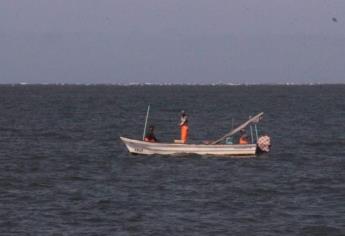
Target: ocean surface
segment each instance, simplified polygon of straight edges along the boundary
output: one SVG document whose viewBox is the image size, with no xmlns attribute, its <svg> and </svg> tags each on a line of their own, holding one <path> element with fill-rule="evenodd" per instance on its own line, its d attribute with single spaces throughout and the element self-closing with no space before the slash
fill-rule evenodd
<svg viewBox="0 0 345 236">
<path fill-rule="evenodd" d="M 345 235 L 345 85 L 289 86 L 71 86 L 33 85 L 19 86 L 1 85 L 0 90 L 0 235 L 226 235 Z M 141 138 L 148 103 L 152 105 L 148 122 L 155 125 L 157 138 L 167 143 L 179 137 L 178 121 L 180 110 L 188 112 L 190 123 L 190 142 L 198 143 L 204 140 L 214 140 L 230 130 L 233 121 L 235 126 L 260 111 L 266 112 L 259 131 L 268 132 L 272 139 L 272 151 L 268 154 L 250 158 L 213 157 L 207 156 L 142 156 L 129 154 L 118 137 Z"/>
</svg>

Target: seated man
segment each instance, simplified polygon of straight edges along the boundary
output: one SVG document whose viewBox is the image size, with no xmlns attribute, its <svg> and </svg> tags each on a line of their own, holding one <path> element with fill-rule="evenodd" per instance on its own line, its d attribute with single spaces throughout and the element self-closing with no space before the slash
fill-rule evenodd
<svg viewBox="0 0 345 236">
<path fill-rule="evenodd" d="M 240 144 L 249 144 L 249 139 L 247 135 L 244 130 L 241 130 L 240 134 L 239 143 Z"/>
<path fill-rule="evenodd" d="M 149 130 L 145 137 L 144 136 L 144 141 L 149 142 L 158 142 L 158 141 L 155 136 L 154 133 L 154 126 L 152 125 L 150 125 Z"/>
</svg>

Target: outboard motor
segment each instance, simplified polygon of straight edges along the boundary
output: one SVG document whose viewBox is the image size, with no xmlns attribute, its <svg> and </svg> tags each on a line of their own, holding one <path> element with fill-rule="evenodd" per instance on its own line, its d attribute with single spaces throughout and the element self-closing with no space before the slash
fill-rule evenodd
<svg viewBox="0 0 345 236">
<path fill-rule="evenodd" d="M 271 145 L 271 139 L 267 134 L 263 134 L 265 135 L 262 135 L 258 138 L 257 143 L 257 152 L 259 153 L 263 153 L 267 152 L 266 153 L 270 151 Z"/>
</svg>

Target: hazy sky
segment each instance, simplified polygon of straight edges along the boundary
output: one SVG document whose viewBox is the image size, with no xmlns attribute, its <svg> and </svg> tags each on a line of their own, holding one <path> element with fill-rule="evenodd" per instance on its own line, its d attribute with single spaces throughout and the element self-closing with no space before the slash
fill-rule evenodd
<svg viewBox="0 0 345 236">
<path fill-rule="evenodd" d="M 0 0 L 0 83 L 127 83 L 131 82 L 176 83 L 211 83 L 215 82 L 238 83 L 283 83 L 287 82 L 302 83 L 316 82 L 329 83 L 345 83 L 345 0 L 339 0 L 105 0 Z"/>
</svg>

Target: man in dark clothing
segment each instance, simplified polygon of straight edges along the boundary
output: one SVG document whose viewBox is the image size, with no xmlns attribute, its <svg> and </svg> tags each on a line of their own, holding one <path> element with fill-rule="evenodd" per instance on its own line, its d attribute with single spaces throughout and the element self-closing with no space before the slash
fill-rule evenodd
<svg viewBox="0 0 345 236">
<path fill-rule="evenodd" d="M 144 139 L 144 141 L 149 142 L 158 142 L 158 141 L 155 136 L 154 133 L 154 126 L 152 125 L 150 125 L 149 130 Z"/>
</svg>

